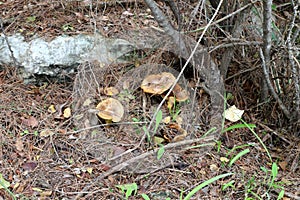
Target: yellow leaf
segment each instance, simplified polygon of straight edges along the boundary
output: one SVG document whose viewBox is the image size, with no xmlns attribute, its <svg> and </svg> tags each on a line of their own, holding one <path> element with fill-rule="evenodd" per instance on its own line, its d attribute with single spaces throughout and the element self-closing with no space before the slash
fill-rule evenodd
<svg viewBox="0 0 300 200">
<path fill-rule="evenodd" d="M 168 98 L 167 107 L 170 111 L 171 110 L 175 103 L 175 97 L 170 97 Z"/>
<path fill-rule="evenodd" d="M 71 115 L 71 109 L 69 107 L 65 109 L 63 113 L 64 118 L 69 118 Z"/>
<path fill-rule="evenodd" d="M 17 150 L 20 152 L 22 152 L 24 150 L 24 146 L 23 141 L 19 138 L 17 138 L 16 143 L 15 145 Z"/>
<path fill-rule="evenodd" d="M 166 141 L 165 140 L 165 139 L 160 137 L 154 136 L 153 139 L 154 143 L 157 144 L 161 144 Z"/>
<path fill-rule="evenodd" d="M 46 130 L 42 130 L 40 133 L 40 137 L 47 137 L 55 134 L 54 133 L 54 132 L 48 129 L 44 129 Z"/>
<path fill-rule="evenodd" d="M 105 66 L 105 64 L 103 63 L 101 63 L 99 64 L 100 68 L 104 68 Z"/>
<path fill-rule="evenodd" d="M 41 192 L 41 194 L 40 195 L 44 197 L 49 196 L 53 195 L 52 194 L 52 191 L 48 190 L 46 191 Z"/>
<path fill-rule="evenodd" d="M 35 188 L 35 187 L 31 189 L 34 191 L 39 192 L 43 192 L 43 190 L 39 188 Z"/>
<path fill-rule="evenodd" d="M 93 168 L 89 167 L 88 169 L 87 167 L 87 172 L 90 174 L 92 174 Z"/>
<path fill-rule="evenodd" d="M 50 105 L 48 109 L 48 112 L 51 113 L 55 113 L 56 111 L 56 110 L 54 105 Z"/>
<path fill-rule="evenodd" d="M 21 184 L 17 182 L 13 187 L 14 190 L 18 188 L 20 185 Z"/>
<path fill-rule="evenodd" d="M 229 162 L 229 159 L 225 157 L 220 157 L 220 161 L 227 163 Z"/>
<path fill-rule="evenodd" d="M 217 171 L 218 169 L 217 165 L 215 164 L 211 164 L 210 166 L 210 170 L 213 171 Z"/>
<path fill-rule="evenodd" d="M 175 120 L 178 124 L 180 126 L 181 128 L 181 126 L 183 122 L 183 121 L 182 117 L 178 116 L 177 116 Z"/>
<path fill-rule="evenodd" d="M 84 101 L 83 106 L 89 106 L 92 102 L 90 98 L 88 98 Z"/>
<path fill-rule="evenodd" d="M 163 119 L 163 123 L 167 124 L 170 123 L 171 119 L 171 118 L 172 117 L 168 116 Z"/>
<path fill-rule="evenodd" d="M 242 116 L 244 112 L 244 110 L 241 110 L 237 109 L 235 105 L 232 106 L 225 110 L 224 115 L 225 119 L 226 119 L 232 122 L 236 122 L 241 119 Z"/>
</svg>

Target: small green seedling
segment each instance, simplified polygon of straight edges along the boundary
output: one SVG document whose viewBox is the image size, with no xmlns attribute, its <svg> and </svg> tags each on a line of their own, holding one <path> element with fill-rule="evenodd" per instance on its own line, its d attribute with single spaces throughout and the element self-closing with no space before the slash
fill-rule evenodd
<svg viewBox="0 0 300 200">
<path fill-rule="evenodd" d="M 150 197 L 146 194 L 141 194 L 142 198 L 145 200 L 150 200 Z"/>
<path fill-rule="evenodd" d="M 141 133 L 141 130 L 140 130 L 138 125 L 134 125 L 136 129 L 136 133 L 139 134 Z M 136 118 L 132 118 L 132 121 L 135 122 L 140 122 L 140 120 Z"/>
<path fill-rule="evenodd" d="M 34 22 L 36 20 L 36 16 L 30 16 L 26 18 L 26 22 L 31 23 L 29 22 Z"/>
<path fill-rule="evenodd" d="M 144 132 L 147 136 L 147 141 L 150 142 L 151 140 L 151 136 L 146 126 L 145 125 L 142 127 Z"/>
<path fill-rule="evenodd" d="M 235 188 L 234 184 L 235 182 L 236 181 L 232 180 L 227 183 L 223 185 L 222 186 L 222 191 L 225 191 L 227 188 L 232 187 L 230 188 Z"/>
<path fill-rule="evenodd" d="M 165 151 L 164 145 L 160 145 L 160 147 L 157 153 L 157 159 L 159 160 L 163 155 Z"/>
<path fill-rule="evenodd" d="M 130 196 L 134 195 L 132 196 L 136 195 L 138 187 L 136 183 L 129 183 L 131 184 L 116 185 L 117 188 L 121 189 L 122 192 L 125 193 L 125 197 L 127 200 Z"/>
<path fill-rule="evenodd" d="M 70 24 L 66 24 L 62 26 L 62 29 L 64 32 L 69 31 L 74 31 L 74 29 Z"/>
<path fill-rule="evenodd" d="M 174 97 L 174 100 L 172 108 L 169 108 L 169 112 L 171 117 L 172 117 L 172 121 L 176 121 L 176 119 L 180 113 L 181 112 L 180 108 L 180 104 L 177 103 Z"/>
<path fill-rule="evenodd" d="M 155 126 L 154 133 L 155 134 L 158 128 L 160 123 L 161 123 L 162 119 L 162 112 L 163 111 L 159 110 L 156 116 L 156 122 Z"/>
<path fill-rule="evenodd" d="M 21 136 L 32 134 L 36 136 L 40 135 L 39 134 L 38 131 L 34 131 L 33 133 L 30 133 L 27 129 L 20 133 Z"/>
</svg>

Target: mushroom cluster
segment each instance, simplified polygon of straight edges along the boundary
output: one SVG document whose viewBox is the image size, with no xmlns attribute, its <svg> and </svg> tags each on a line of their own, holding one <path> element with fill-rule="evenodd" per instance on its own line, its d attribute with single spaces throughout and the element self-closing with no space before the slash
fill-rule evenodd
<svg viewBox="0 0 300 200">
<path fill-rule="evenodd" d="M 167 91 L 174 84 L 176 79 L 172 73 L 166 72 L 161 72 L 163 73 L 148 75 L 142 82 L 141 87 L 144 92 L 156 95 L 160 95 Z M 176 101 L 181 102 L 188 100 L 189 96 L 188 92 L 181 87 L 177 82 L 175 86 L 172 91 L 172 92 L 176 100 Z"/>
<path fill-rule="evenodd" d="M 175 83 L 176 79 L 172 73 L 166 72 L 161 72 L 163 73 L 148 75 L 142 82 L 141 87 L 145 93 L 148 93 L 156 95 L 163 95 L 163 93 L 170 89 L 171 86 Z M 116 99 L 110 97 L 100 102 L 96 107 L 98 113 L 97 114 L 100 118 L 105 119 L 107 123 L 116 122 L 120 122 L 124 114 L 124 109 L 121 103 Z M 169 101 L 176 102 L 174 101 L 181 102 L 188 100 L 189 96 L 188 92 L 185 90 L 177 83 L 172 91 L 173 96 L 168 97 Z M 103 89 L 103 91 L 106 95 L 111 96 L 118 94 L 118 90 L 112 87 Z"/>
</svg>

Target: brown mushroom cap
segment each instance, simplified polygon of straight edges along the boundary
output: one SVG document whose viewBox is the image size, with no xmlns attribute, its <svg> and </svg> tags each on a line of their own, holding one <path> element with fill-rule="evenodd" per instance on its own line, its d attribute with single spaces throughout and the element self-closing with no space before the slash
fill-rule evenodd
<svg viewBox="0 0 300 200">
<path fill-rule="evenodd" d="M 173 75 L 173 74 L 167 72 L 163 72 L 159 74 L 155 74 L 147 76 L 143 81 L 141 85 L 141 87 L 145 93 L 157 94 L 161 94 L 166 91 L 172 86 L 176 79 Z"/>
<path fill-rule="evenodd" d="M 124 109 L 121 103 L 117 100 L 113 98 L 109 98 L 102 101 L 97 105 L 96 109 L 98 109 L 99 110 L 98 115 L 101 118 L 106 120 L 110 120 L 114 122 L 120 122 L 124 114 Z"/>
<path fill-rule="evenodd" d="M 176 101 L 181 102 L 185 101 L 189 99 L 189 95 L 187 91 L 181 88 L 182 87 L 178 84 L 176 84 L 173 89 L 172 91 L 176 99 Z"/>
</svg>

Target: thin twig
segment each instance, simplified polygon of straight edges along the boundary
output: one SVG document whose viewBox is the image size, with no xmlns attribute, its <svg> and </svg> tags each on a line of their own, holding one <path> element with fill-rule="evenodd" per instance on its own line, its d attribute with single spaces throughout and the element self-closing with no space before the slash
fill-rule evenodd
<svg viewBox="0 0 300 200">
<path fill-rule="evenodd" d="M 239 46 L 244 46 L 259 45 L 263 44 L 262 42 L 258 41 L 247 41 L 243 42 L 233 42 L 226 44 L 221 44 L 216 46 L 208 47 L 210 48 L 205 48 L 204 50 L 208 50 L 209 49 L 209 53 L 210 53 L 216 50 L 221 48 L 225 48 Z"/>
<path fill-rule="evenodd" d="M 132 124 L 138 125 L 142 124 L 146 124 L 149 122 L 145 122 L 141 121 L 143 122 L 121 122 L 110 124 L 102 124 L 88 127 L 84 128 L 74 131 L 70 131 L 66 133 L 62 134 L 64 135 L 69 134 L 74 134 L 82 132 L 88 130 L 97 128 L 102 127 L 110 126 L 115 125 L 134 125 Z"/>
<path fill-rule="evenodd" d="M 148 151 L 130 159 L 119 164 L 115 166 L 110 170 L 102 174 L 96 179 L 101 180 L 105 178 L 111 174 L 116 172 L 120 171 L 131 164 L 135 163 L 148 157 L 152 155 L 156 155 L 160 148 L 156 148 L 156 149 L 149 151 Z M 203 146 L 212 146 L 216 143 L 213 142 L 214 137 L 201 137 L 201 138 L 186 140 L 174 143 L 170 143 L 164 146 L 164 150 L 166 151 L 170 149 L 176 149 L 176 148 L 185 146 L 190 145 L 194 143 L 198 143 L 201 142 L 201 144 L 206 144 Z M 205 143 L 205 142 L 209 142 L 210 143 Z"/>
<path fill-rule="evenodd" d="M 253 71 L 259 68 L 259 66 L 257 66 L 244 70 L 240 71 L 237 73 L 232 75 L 225 79 L 225 81 L 227 81 L 235 77 L 245 73 Z"/>
<path fill-rule="evenodd" d="M 251 6 L 257 2 L 259 1 L 257 0 L 255 1 L 254 1 L 246 5 L 235 11 L 224 17 L 220 19 L 215 21 L 216 22 L 211 23 L 210 26 L 216 25 L 217 24 L 227 19 L 232 17 L 233 16 L 246 9 L 250 6 Z M 184 33 L 192 33 L 201 31 L 206 29 L 206 25 L 205 27 L 201 27 L 198 29 L 192 31 L 188 31 Z"/>
<path fill-rule="evenodd" d="M 156 148 L 156 149 L 143 153 L 139 155 L 121 163 L 115 166 L 108 171 L 104 173 L 97 177 L 95 181 L 89 185 L 86 186 L 75 198 L 75 199 L 79 199 L 82 195 L 87 193 L 87 191 L 98 183 L 105 178 L 110 175 L 116 172 L 120 171 L 130 165 L 148 157 L 156 154 L 160 148 Z M 202 144 L 206 142 L 210 142 L 205 144 L 207 145 L 205 146 L 212 146 L 216 143 L 213 142 L 214 137 L 212 136 L 210 137 L 203 137 L 195 139 L 188 140 L 184 140 L 179 142 L 174 143 L 170 143 L 164 146 L 165 151 L 172 149 L 178 148 L 184 146 L 190 145 L 194 143 L 198 143 L 201 142 Z M 211 129 L 210 132 L 213 132 L 213 129 Z"/>
<path fill-rule="evenodd" d="M 221 74 L 223 77 L 225 79 L 227 75 L 228 68 L 231 62 L 232 58 L 234 54 L 234 48 L 232 47 L 228 47 L 230 48 L 227 48 L 222 57 L 221 61 L 220 70 Z M 246 9 L 242 12 L 240 12 L 236 20 L 235 21 L 234 27 L 231 33 L 231 37 L 232 37 L 236 38 L 241 36 L 242 34 L 242 25 L 247 15 L 247 14 L 250 10 L 251 9 Z"/>
</svg>

